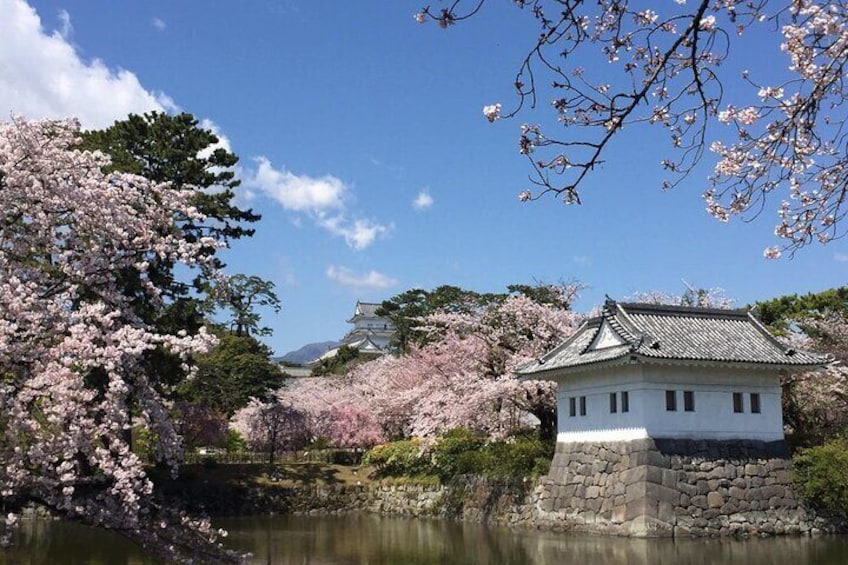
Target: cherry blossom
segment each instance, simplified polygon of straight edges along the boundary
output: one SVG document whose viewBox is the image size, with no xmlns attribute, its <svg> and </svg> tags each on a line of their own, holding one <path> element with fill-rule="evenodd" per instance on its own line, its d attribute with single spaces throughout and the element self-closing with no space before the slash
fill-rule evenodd
<svg viewBox="0 0 848 565">
<path fill-rule="evenodd" d="M 21 510 L 33 502 L 64 518 L 115 530 L 169 560 L 182 559 L 191 554 L 210 559 L 230 559 L 214 542 L 219 535 L 208 523 L 194 521 L 158 504 L 151 496 L 153 487 L 138 456 L 130 450 L 129 436 L 134 426 L 149 430 L 155 458 L 175 472 L 183 450 L 167 403 L 143 370 L 142 359 L 154 349 L 168 350 L 184 360 L 187 370 L 190 355 L 207 350 L 216 342 L 203 328 L 195 335 L 157 333 L 140 320 L 122 289 L 122 272 L 136 272 L 152 309 L 163 305 L 160 289 L 147 275 L 147 266 L 153 257 L 209 270 L 207 241 L 187 242 L 175 225 L 177 218 L 202 219 L 190 203 L 192 190 L 175 190 L 134 175 L 102 172 L 109 160 L 101 153 L 73 150 L 79 143 L 79 125 L 74 121 L 27 121 L 18 118 L 0 125 L 0 294 L 0 482 L 0 503 L 7 517 L 0 525 L 0 538 L 7 537 Z"/>
<path fill-rule="evenodd" d="M 724 309 L 729 309 L 733 307 L 734 299 L 727 296 L 724 289 L 716 287 L 712 288 L 700 288 L 684 281 L 685 291 L 679 295 L 660 291 L 638 292 L 626 298 L 631 301 L 652 304 L 685 306 L 690 307 Z"/>
<path fill-rule="evenodd" d="M 369 410 L 357 407 L 349 403 L 336 405 L 331 408 L 324 419 L 328 424 L 321 435 L 329 441 L 330 445 L 343 448 L 368 448 L 387 441 L 379 424 L 374 416 Z"/>
<path fill-rule="evenodd" d="M 483 114 L 489 122 L 493 122 L 499 119 L 500 115 L 501 107 L 502 107 L 500 103 L 496 103 L 496 104 L 484 106 L 483 110 Z"/>
<path fill-rule="evenodd" d="M 673 151 L 660 162 L 668 177 L 661 182 L 664 189 L 680 185 L 707 155 L 714 159 L 712 173 L 701 190 L 708 213 L 723 223 L 738 215 L 746 219 L 772 215 L 779 245 L 770 246 L 763 256 L 773 259 L 814 242 L 827 243 L 848 234 L 845 217 L 848 212 L 848 138 L 844 137 L 846 92 L 844 81 L 848 52 L 848 10 L 840 0 L 702 0 L 659 4 L 648 9 L 630 0 L 601 0 L 591 3 L 568 0 L 517 0 L 514 4 L 539 27 L 511 83 L 518 98 L 512 109 L 486 105 L 483 116 L 492 123 L 536 108 L 541 100 L 551 100 L 552 125 L 519 136 L 519 153 L 529 159 L 535 190 L 520 192 L 522 202 L 552 195 L 569 204 L 581 204 L 581 189 L 589 173 L 605 162 L 611 140 L 646 125 L 664 129 Z M 771 49 L 783 60 L 782 68 L 759 68 L 741 74 L 741 89 L 728 87 L 740 77 L 727 75 L 735 52 L 747 49 L 748 36 L 763 38 L 756 48 Z M 419 22 L 436 21 L 442 28 L 460 22 L 497 3 L 482 0 L 457 0 L 436 11 L 426 7 L 415 17 Z"/>
<path fill-rule="evenodd" d="M 419 321 L 419 328 L 429 335 L 426 345 L 412 347 L 408 353 L 398 357 L 389 355 L 357 366 L 344 376 L 290 380 L 277 394 L 279 399 L 308 413 L 312 434 L 334 438 L 346 411 L 356 411 L 360 422 L 358 432 L 349 439 L 332 441 L 338 445 L 363 446 L 378 435 L 369 422 L 379 425 L 379 434 L 387 440 L 416 436 L 428 441 L 453 428 L 466 427 L 494 437 L 501 437 L 516 429 L 530 425 L 532 414 L 550 430 L 555 424 L 555 383 L 540 381 L 519 382 L 512 373 L 516 367 L 552 348 L 574 331 L 583 317 L 567 308 L 578 290 L 576 285 L 549 286 L 552 302 L 541 304 L 524 295 L 513 295 L 488 306 L 464 308 L 462 312 L 439 311 Z"/>
<path fill-rule="evenodd" d="M 784 417 L 789 430 L 800 436 L 800 442 L 817 443 L 831 437 L 844 434 L 848 426 L 848 354 L 848 319 L 843 315 L 831 315 L 820 319 L 803 319 L 796 322 L 805 328 L 806 333 L 794 333 L 789 336 L 790 346 L 817 351 L 831 356 L 834 361 L 821 370 L 786 376 L 783 380 L 784 396 Z"/>
<path fill-rule="evenodd" d="M 230 427 L 242 437 L 251 449 L 269 454 L 269 463 L 273 464 L 278 453 L 285 451 L 295 451 L 303 448 L 309 441 L 310 437 L 305 413 L 291 406 L 275 400 L 265 403 L 253 397 L 246 406 L 236 412 L 231 420 Z"/>
</svg>

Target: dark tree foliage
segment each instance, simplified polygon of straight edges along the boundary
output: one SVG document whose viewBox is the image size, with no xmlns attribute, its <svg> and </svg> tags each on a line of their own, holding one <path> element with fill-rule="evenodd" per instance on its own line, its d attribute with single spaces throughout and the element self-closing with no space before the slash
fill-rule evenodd
<svg viewBox="0 0 848 565">
<path fill-rule="evenodd" d="M 438 311 L 444 311 L 456 313 L 467 313 L 504 300 L 511 295 L 523 295 L 540 304 L 550 304 L 563 309 L 570 309 L 572 296 L 567 297 L 555 291 L 551 285 L 537 283 L 532 285 L 522 284 L 508 284 L 506 293 L 480 293 L 450 285 L 442 285 L 431 291 L 420 289 L 411 289 L 382 302 L 377 311 L 377 315 L 389 317 L 394 325 L 395 333 L 392 344 L 399 352 L 407 352 L 411 345 L 423 345 L 433 338 L 417 329 L 421 319 Z"/>
<path fill-rule="evenodd" d="M 815 293 L 785 295 L 770 300 L 757 302 L 754 306 L 757 316 L 776 334 L 788 335 L 800 331 L 811 339 L 804 347 L 828 355 L 836 361 L 836 366 L 820 372 L 785 375 L 782 379 L 782 407 L 784 424 L 793 430 L 790 440 L 794 447 L 808 447 L 844 435 L 846 421 L 844 383 L 845 373 L 838 370 L 846 362 L 846 348 L 843 328 L 848 317 L 848 285 Z"/>
<path fill-rule="evenodd" d="M 260 314 L 256 311 L 256 307 L 264 307 L 271 308 L 276 313 L 280 311 L 280 301 L 273 289 L 275 285 L 258 277 L 239 274 L 229 278 L 226 306 L 231 312 L 230 329 L 234 331 L 237 336 L 248 335 L 270 335 L 272 329 L 259 326 Z"/>
<path fill-rule="evenodd" d="M 512 284 L 507 286 L 509 294 L 516 295 L 524 295 L 539 304 L 549 304 L 558 308 L 567 309 L 571 308 L 571 301 L 576 296 L 565 296 L 561 293 L 556 292 L 553 286 L 544 284 L 538 283 L 534 285 L 520 284 Z"/>
<path fill-rule="evenodd" d="M 420 289 L 411 289 L 382 302 L 377 311 L 377 315 L 389 317 L 396 329 L 392 344 L 399 352 L 407 352 L 412 345 L 422 345 L 427 342 L 426 336 L 416 329 L 420 319 L 439 310 L 461 313 L 470 311 L 483 306 L 506 295 L 483 294 L 449 285 L 443 285 L 431 291 Z"/>
<path fill-rule="evenodd" d="M 335 355 L 321 360 L 313 369 L 312 374 L 315 376 L 324 376 L 334 374 L 341 374 L 345 372 L 349 369 L 351 364 L 359 360 L 363 356 L 358 349 L 343 344 L 337 351 Z"/>
<path fill-rule="evenodd" d="M 809 293 L 802 295 L 793 294 L 755 303 L 754 307 L 760 320 L 774 330 L 781 333 L 786 332 L 791 324 L 810 318 L 819 319 L 835 315 L 848 315 L 848 285 L 815 293 Z"/>
<path fill-rule="evenodd" d="M 142 115 L 132 115 L 103 130 L 84 132 L 81 149 L 102 151 L 113 159 L 109 169 L 141 175 L 156 182 L 167 182 L 180 189 L 199 190 L 194 204 L 208 219 L 202 224 L 186 219 L 177 222 L 186 240 L 192 242 L 208 236 L 222 243 L 252 235 L 254 230 L 243 226 L 261 219 L 250 210 L 243 210 L 233 204 L 234 190 L 240 183 L 231 168 L 239 161 L 237 156 L 221 147 L 215 147 L 220 141 L 215 134 L 201 126 L 191 114 L 170 115 L 160 112 L 152 112 Z M 130 268 L 121 273 L 122 283 L 127 296 L 137 297 L 133 309 L 143 320 L 160 330 L 175 333 L 181 329 L 194 334 L 214 306 L 209 299 L 214 283 L 199 275 L 189 284 L 177 279 L 171 262 L 159 260 L 149 266 L 150 278 L 162 291 L 168 303 L 164 312 L 154 312 L 142 291 L 139 274 Z M 167 389 L 181 381 L 184 375 L 177 360 L 160 351 L 149 352 L 147 362 L 150 374 Z M 215 254 L 215 248 L 209 247 L 206 253 Z M 215 258 L 217 266 L 224 266 Z M 192 286 L 197 293 L 191 295 Z"/>
<path fill-rule="evenodd" d="M 251 397 L 263 399 L 272 391 L 280 387 L 284 378 L 282 371 L 270 361 L 271 351 L 268 347 L 249 335 L 237 335 L 224 329 L 217 332 L 220 341 L 211 352 L 197 357 L 196 361 L 198 369 L 194 378 L 183 383 L 179 391 L 181 398 L 192 404 L 204 406 L 229 415 L 247 404 Z"/>
<path fill-rule="evenodd" d="M 173 115 L 152 111 L 141 116 L 132 114 L 125 120 L 117 121 L 107 129 L 84 133 L 82 149 L 99 149 L 112 157 L 112 170 L 138 174 L 157 182 L 168 182 L 178 188 L 204 188 L 204 193 L 198 195 L 196 205 L 210 220 L 205 226 L 186 222 L 181 227 L 188 237 L 212 236 L 218 239 L 229 240 L 252 235 L 254 230 L 243 227 L 240 222 L 256 222 L 261 218 L 250 210 L 243 210 L 231 203 L 235 196 L 233 189 L 240 184 L 231 168 L 239 161 L 235 154 L 215 145 L 219 143 L 219 138 L 209 130 L 201 127 L 197 119 L 188 113 Z"/>
<path fill-rule="evenodd" d="M 254 230 L 241 225 L 258 221 L 261 217 L 250 210 L 243 210 L 233 204 L 234 190 L 240 183 L 231 168 L 239 161 L 237 156 L 221 147 L 214 147 L 220 140 L 212 132 L 200 126 L 198 120 L 188 113 L 173 115 L 151 111 L 141 116 L 132 114 L 125 120 L 117 121 L 106 130 L 85 132 L 81 148 L 102 151 L 112 158 L 111 170 L 137 174 L 157 182 L 168 182 L 180 189 L 201 189 L 196 196 L 195 207 L 207 217 L 207 221 L 201 224 L 184 218 L 179 224 L 186 240 L 194 242 L 205 236 L 225 242 L 254 234 Z M 159 281 L 167 282 L 166 288 L 172 298 L 184 297 L 188 291 L 187 286 L 174 278 L 173 265 L 161 262 L 154 266 Z M 192 282 L 198 291 L 209 291 L 209 281 L 198 278 Z M 131 291 L 134 278 L 128 273 L 127 287 Z M 211 247 L 208 253 L 215 253 Z"/>
</svg>

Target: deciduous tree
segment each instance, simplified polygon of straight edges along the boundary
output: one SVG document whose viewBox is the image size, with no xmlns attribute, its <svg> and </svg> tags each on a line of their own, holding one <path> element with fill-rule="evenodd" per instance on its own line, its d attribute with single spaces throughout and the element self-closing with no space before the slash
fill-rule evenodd
<svg viewBox="0 0 848 565">
<path fill-rule="evenodd" d="M 278 454 L 282 451 L 301 449 L 309 442 L 310 436 L 306 415 L 301 411 L 280 402 L 276 397 L 268 402 L 263 402 L 257 399 L 251 399 L 247 405 L 235 413 L 230 424 L 231 428 L 240 434 L 252 449 L 267 453 L 269 457 L 269 464 L 273 465 Z"/>
<path fill-rule="evenodd" d="M 368 411 L 380 425 L 384 436 L 391 439 L 414 436 L 431 439 L 452 428 L 465 427 L 496 438 L 528 424 L 525 416 L 530 412 L 540 420 L 544 437 L 555 435 L 555 384 L 541 381 L 518 382 L 512 374 L 514 368 L 555 346 L 575 329 L 582 317 L 568 309 L 578 289 L 577 285 L 558 285 L 534 292 L 494 295 L 478 303 L 464 302 L 461 308 L 439 309 L 415 321 L 413 329 L 423 336 L 422 345 L 412 345 L 406 354 L 398 356 L 387 355 L 356 367 L 343 376 L 292 380 L 278 393 L 283 401 L 306 411 L 317 427 L 324 426 L 331 408 L 349 404 Z M 530 296 L 545 298 L 540 304 Z"/>
<path fill-rule="evenodd" d="M 589 174 L 606 160 L 612 140 L 645 124 L 666 130 L 672 150 L 661 163 L 668 175 L 663 187 L 677 186 L 710 151 L 717 161 L 702 193 L 709 213 L 724 223 L 734 216 L 755 217 L 765 209 L 777 215 L 776 233 L 782 244 L 765 249 L 766 257 L 779 257 L 781 248 L 792 252 L 814 241 L 823 243 L 846 236 L 848 140 L 844 135 L 846 94 L 843 75 L 848 57 L 848 11 L 841 0 L 729 0 L 680 0 L 650 7 L 628 0 L 602 0 L 590 3 L 573 0 L 517 0 L 513 3 L 539 25 L 512 83 L 518 99 L 514 105 L 490 104 L 483 108 L 484 117 L 492 122 L 525 113 L 540 102 L 550 103 L 554 128 L 528 122 L 521 126 L 518 151 L 530 160 L 533 187 L 518 194 L 525 201 L 551 194 L 570 204 L 579 202 Z M 724 71 L 734 52 L 748 45 L 783 53 L 785 63 L 780 70 L 759 66 L 732 78 Z M 426 7 L 414 17 L 422 24 L 432 19 L 444 29 L 473 16 L 490 3 L 485 0 L 455 0 L 437 8 Z M 738 99 L 728 100 L 734 80 L 745 94 Z"/>
<path fill-rule="evenodd" d="M 215 298 L 222 300 L 224 307 L 229 307 L 228 299 L 233 296 L 220 273 L 222 264 L 215 254 L 218 246 L 253 234 L 254 230 L 244 226 L 260 219 L 251 209 L 244 210 L 234 204 L 235 190 L 240 183 L 233 172 L 239 158 L 223 146 L 219 137 L 188 113 L 172 115 L 161 112 L 150 112 L 143 115 L 131 115 L 107 128 L 83 133 L 79 146 L 84 149 L 101 151 L 111 157 L 104 170 L 141 175 L 156 183 L 169 183 L 173 190 L 186 191 L 192 208 L 197 214 L 176 214 L 176 225 L 187 242 L 205 242 L 200 250 L 216 268 L 214 278 L 198 271 L 191 281 L 180 280 L 174 269 L 174 263 L 165 257 L 153 256 L 148 259 L 145 276 L 154 282 L 168 300 L 165 308 L 150 309 L 138 271 L 131 265 L 122 269 L 119 276 L 125 293 L 133 298 L 133 308 L 144 320 L 162 332 L 195 331 L 217 305 Z M 184 376 L 174 358 L 162 352 L 153 352 L 147 358 L 148 370 L 157 382 L 167 384 L 161 391 L 167 393 L 168 387 L 178 384 Z M 248 309 L 240 315 L 245 322 L 253 312 Z M 234 282 L 237 286 L 245 277 L 236 274 Z"/>
<path fill-rule="evenodd" d="M 194 190 L 176 189 L 133 174 L 105 171 L 110 163 L 102 153 L 79 151 L 79 125 L 71 121 L 28 122 L 17 119 L 0 125 L 0 281 L 0 461 L 0 505 L 6 518 L 0 522 L 0 537 L 5 537 L 23 507 L 34 502 L 65 518 L 117 531 L 167 558 L 227 558 L 213 543 L 216 533 L 205 523 L 185 521 L 151 497 L 152 485 L 139 458 L 131 451 L 125 432 L 134 424 L 150 430 L 156 459 L 176 471 L 182 447 L 166 403 L 144 369 L 144 353 L 162 349 L 186 363 L 191 355 L 208 349 L 215 340 L 201 328 L 198 332 L 164 333 L 150 327 L 134 308 L 142 296 L 154 315 L 164 309 L 163 290 L 148 268 L 156 260 L 199 267 L 212 277 L 208 248 L 220 245 L 208 235 L 187 241 L 175 219 L 201 224 L 206 220 L 193 204 Z M 138 288 L 134 297 L 126 294 L 121 272 L 129 268 L 137 272 Z"/>
<path fill-rule="evenodd" d="M 793 433 L 793 444 L 797 446 L 816 445 L 826 440 L 844 435 L 848 429 L 848 348 L 848 318 L 844 314 L 815 319 L 808 319 L 800 321 L 809 333 L 791 336 L 795 345 L 830 355 L 835 362 L 820 370 L 790 375 L 783 379 L 783 409 L 785 423 Z"/>
</svg>

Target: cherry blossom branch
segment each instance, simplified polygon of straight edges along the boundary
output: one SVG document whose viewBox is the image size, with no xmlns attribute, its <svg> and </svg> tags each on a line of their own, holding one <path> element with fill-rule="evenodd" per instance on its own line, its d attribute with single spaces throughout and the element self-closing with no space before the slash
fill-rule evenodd
<svg viewBox="0 0 848 565">
<path fill-rule="evenodd" d="M 783 245 L 768 247 L 765 257 L 776 258 L 784 251 L 793 252 L 813 242 L 825 243 L 845 237 L 848 191 L 848 137 L 845 133 L 845 71 L 848 60 L 848 8 L 839 0 L 758 0 L 698 0 L 691 9 L 681 0 L 664 9 L 664 16 L 651 9 L 636 8 L 630 0 L 600 0 L 596 5 L 570 0 L 516 0 L 518 8 L 528 9 L 542 30 L 518 68 L 514 83 L 518 101 L 510 112 L 499 103 L 484 106 L 483 114 L 491 123 L 534 109 L 543 91 L 542 77 L 551 78 L 550 87 L 556 94 L 552 107 L 564 134 L 550 135 L 537 124 L 522 124 L 518 149 L 530 162 L 533 189 L 519 192 L 521 201 L 537 200 L 549 194 L 571 204 L 581 204 L 581 191 L 592 171 L 602 164 L 610 142 L 629 126 L 652 123 L 666 129 L 676 156 L 663 159 L 661 165 L 673 178 L 663 181 L 664 189 L 680 185 L 703 159 L 708 148 L 718 158 L 704 194 L 708 212 L 723 223 L 735 215 L 751 222 L 764 211 L 774 211 L 779 220 L 775 233 Z M 724 96 L 721 69 L 738 37 L 757 28 L 780 34 L 791 78 L 778 86 L 758 86 L 759 103 L 719 110 Z M 482 0 L 463 13 L 460 0 L 436 14 L 427 7 L 415 17 L 421 24 L 434 19 L 444 27 L 476 15 L 486 2 Z M 616 77 L 617 90 L 589 78 L 589 73 L 571 63 L 572 58 L 586 55 L 605 58 Z M 708 141 L 708 129 L 722 125 L 734 126 L 737 142 Z M 593 75 L 605 74 L 598 68 L 593 68 Z"/>
</svg>

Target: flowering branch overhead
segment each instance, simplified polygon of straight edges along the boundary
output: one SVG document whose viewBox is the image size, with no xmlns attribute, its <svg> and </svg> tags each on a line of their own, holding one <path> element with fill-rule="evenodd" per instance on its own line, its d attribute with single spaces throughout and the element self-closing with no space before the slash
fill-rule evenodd
<svg viewBox="0 0 848 565">
<path fill-rule="evenodd" d="M 169 412 L 170 407 L 144 369 L 145 356 L 156 349 L 171 352 L 187 365 L 191 355 L 211 348 L 215 339 L 202 329 L 196 335 L 159 333 L 141 320 L 123 286 L 123 275 L 134 273 L 151 308 L 162 310 L 161 290 L 147 269 L 154 258 L 202 268 L 212 274 L 211 257 L 205 250 L 218 243 L 201 238 L 194 242 L 184 238 L 174 222 L 176 217 L 204 220 L 190 202 L 192 191 L 180 190 L 132 174 L 102 172 L 110 162 L 101 152 L 79 151 L 79 125 L 71 121 L 14 122 L 0 124 L 0 387 L 0 501 L 6 519 L 0 522 L 0 544 L 8 539 L 20 512 L 33 502 L 64 518 L 118 531 L 168 560 L 186 559 L 190 554 L 209 560 L 236 561 L 236 557 L 214 543 L 219 534 L 206 521 L 196 521 L 164 507 L 151 498 L 152 484 L 130 443 L 130 431 L 138 425 L 150 431 L 156 459 L 175 472 L 183 448 Z"/>
<path fill-rule="evenodd" d="M 518 103 L 508 112 L 499 102 L 483 107 L 484 117 L 491 122 L 509 118 L 536 106 L 540 98 L 553 91 L 552 110 L 565 133 L 553 135 L 539 125 L 523 124 L 518 149 L 531 163 L 533 188 L 518 193 L 522 202 L 552 195 L 570 204 L 578 204 L 588 174 L 603 163 L 610 141 L 624 130 L 643 123 L 664 128 L 675 151 L 660 164 L 669 175 L 662 187 L 672 188 L 687 178 L 708 150 L 718 158 L 703 194 L 708 212 L 721 222 L 735 215 L 752 220 L 771 205 L 778 217 L 775 233 L 782 242 L 765 250 L 765 257 L 776 258 L 784 251 L 793 252 L 813 242 L 825 243 L 847 235 L 848 138 L 844 135 L 845 65 L 848 58 L 848 9 L 843 1 L 711 0 L 677 0 L 658 11 L 637 6 L 629 0 L 601 0 L 595 4 L 574 0 L 514 0 L 518 7 L 532 14 L 541 30 L 519 67 L 514 82 Z M 725 93 L 721 68 L 745 32 L 776 32 L 780 33 L 780 48 L 788 60 L 783 79 L 773 84 L 760 84 L 746 72 L 742 79 L 757 95 L 753 103 L 740 107 L 724 104 Z M 422 23 L 433 20 L 444 28 L 477 14 L 487 1 L 456 1 L 438 11 L 426 6 L 415 18 Z M 587 55 L 603 58 L 609 70 L 593 68 L 591 73 L 571 61 Z M 709 140 L 709 131 L 731 127 L 734 141 Z M 612 73 L 617 78 L 612 84 L 603 79 Z"/>
</svg>

